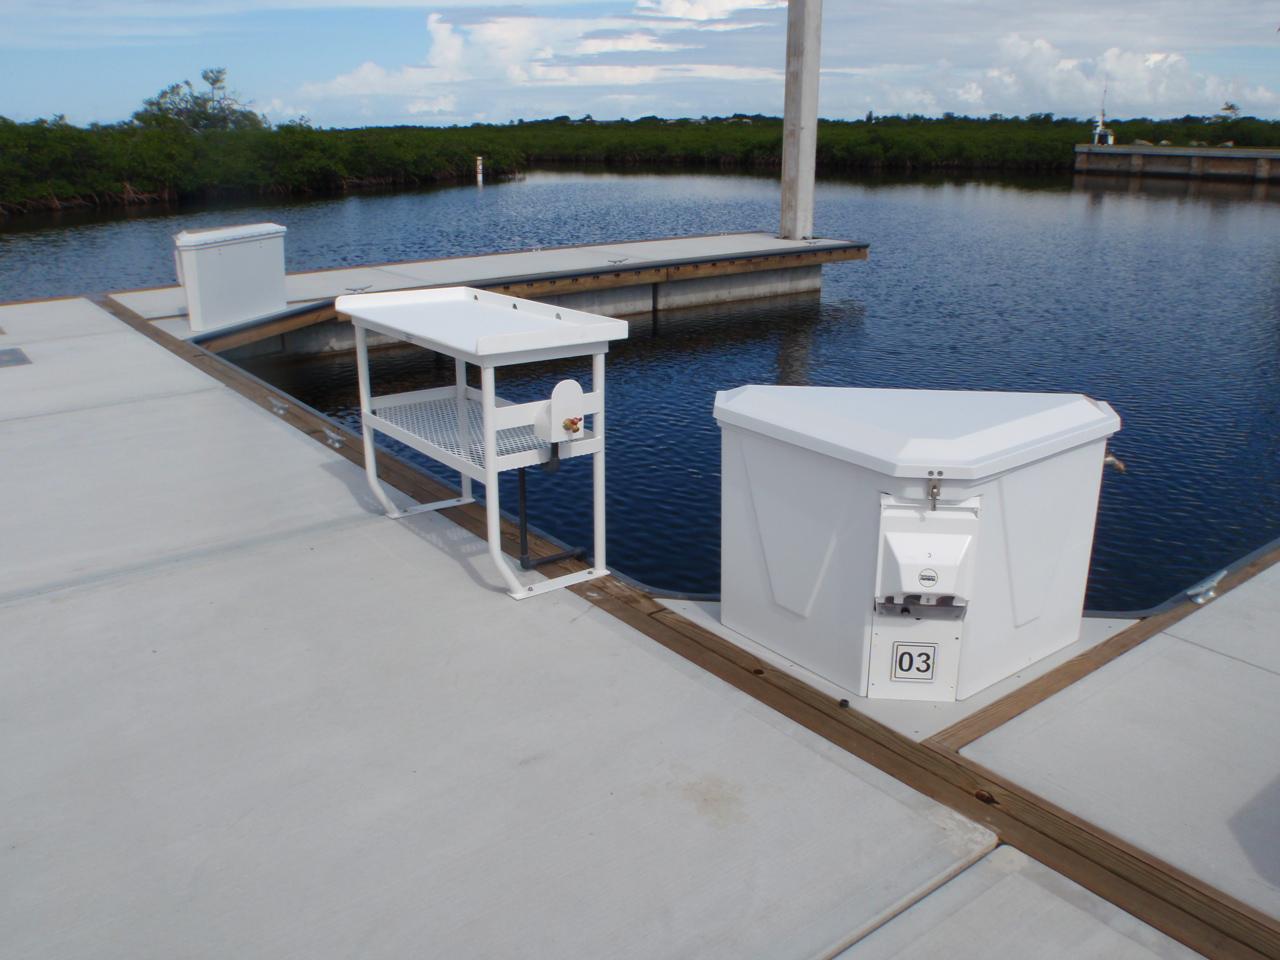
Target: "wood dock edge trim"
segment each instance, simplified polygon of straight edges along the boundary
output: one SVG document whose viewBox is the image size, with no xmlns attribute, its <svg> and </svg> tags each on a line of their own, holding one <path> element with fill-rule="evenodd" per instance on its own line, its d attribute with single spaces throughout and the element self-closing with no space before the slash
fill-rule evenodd
<svg viewBox="0 0 1280 960">
<path fill-rule="evenodd" d="M 206 350 L 219 352 L 254 343 L 323 322 L 347 318 L 337 313 L 330 301 L 322 301 L 312 309 L 293 312 L 288 316 L 256 326 L 234 329 L 224 335 L 203 338 L 200 345 Z"/>
<path fill-rule="evenodd" d="M 1115 837 L 935 742 L 917 743 L 819 691 L 670 610 L 652 596 L 611 576 L 567 588 L 689 661 L 903 783 L 994 831 L 1001 841 L 1016 848 L 1189 947 L 1212 958 L 1280 958 L 1280 923 Z M 119 303 L 100 296 L 95 302 L 136 330 L 356 464 L 364 463 L 360 436 L 201 347 L 172 336 Z M 379 472 L 386 481 L 419 501 L 452 496 L 455 492 L 394 455 L 378 451 Z M 485 533 L 483 508 L 472 504 L 440 512 L 483 540 Z M 514 555 L 519 541 L 513 524 L 503 521 L 503 550 Z M 560 549 L 542 538 L 530 537 L 534 556 L 548 556 Z M 548 576 L 585 568 L 579 561 L 548 565 Z M 1237 583 L 1253 574 L 1241 569 Z"/>
<path fill-rule="evenodd" d="M 772 270 L 819 266 L 827 263 L 868 259 L 867 246 L 845 246 L 837 248 L 728 255 L 700 260 L 671 263 L 639 263 L 545 277 L 497 279 L 476 282 L 473 286 L 513 296 L 536 297 L 736 275 Z"/>
<path fill-rule="evenodd" d="M 1260 555 L 1227 574 L 1218 586 L 1215 597 L 1200 606 L 1187 599 L 1169 608 L 1139 621 L 1111 637 L 930 737 L 926 742 L 932 746 L 957 752 L 966 746 L 1131 650 L 1140 644 L 1196 612 L 1280 561 L 1280 546 Z"/>
</svg>

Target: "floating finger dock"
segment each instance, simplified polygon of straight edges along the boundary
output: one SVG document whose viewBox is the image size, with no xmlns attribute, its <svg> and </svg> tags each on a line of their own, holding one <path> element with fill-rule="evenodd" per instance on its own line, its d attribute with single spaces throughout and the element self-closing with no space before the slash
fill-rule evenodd
<svg viewBox="0 0 1280 960">
<path fill-rule="evenodd" d="M 867 258 L 869 243 L 826 239 L 786 240 L 764 233 L 734 233 L 565 247 L 296 273 L 285 276 L 285 309 L 274 317 L 256 317 L 215 330 L 193 329 L 188 312 L 188 296 L 181 285 L 113 294 L 111 299 L 180 339 L 194 339 L 218 353 L 254 344 L 257 351 L 284 350 L 298 354 L 350 349 L 353 345 L 350 326 L 338 320 L 332 300 L 347 294 L 465 285 L 610 316 L 651 314 L 657 311 L 820 290 L 823 264 Z"/>
</svg>

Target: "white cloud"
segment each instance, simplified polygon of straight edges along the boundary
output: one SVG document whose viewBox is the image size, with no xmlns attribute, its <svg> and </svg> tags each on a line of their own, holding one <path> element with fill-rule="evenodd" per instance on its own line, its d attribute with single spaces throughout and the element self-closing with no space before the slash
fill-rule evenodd
<svg viewBox="0 0 1280 960">
<path fill-rule="evenodd" d="M 698 21 L 723 20 L 743 11 L 766 10 L 786 7 L 786 0 L 638 0 L 635 8 L 637 12 L 672 18 Z"/>
<path fill-rule="evenodd" d="M 447 94 L 435 98 L 411 101 L 406 106 L 406 112 L 411 115 L 451 113 L 457 108 L 457 98 L 451 94 Z"/>
<path fill-rule="evenodd" d="M 1275 115 L 1280 104 L 1280 57 L 1250 49 L 1266 45 L 1280 54 L 1280 38 L 1272 21 L 1259 25 L 1257 11 L 1236 0 L 1216 0 L 1214 11 L 1185 0 L 1136 0 L 1135 5 L 1103 12 L 1089 0 L 1067 7 L 1031 0 L 996 0 L 966 10 L 963 28 L 957 29 L 957 8 L 947 0 L 917 0 L 912 30 L 904 29 L 905 0 L 888 0 L 887 6 L 855 14 L 828 4 L 824 27 L 841 31 L 847 42 L 838 46 L 824 40 L 821 109 L 827 116 L 856 116 L 869 107 L 878 113 L 901 112 L 1023 115 L 1048 111 L 1063 116 L 1089 117 L 1097 113 L 1107 84 L 1107 113 L 1116 117 L 1213 114 L 1226 99 L 1239 103 L 1246 114 Z M 1224 16 L 1236 16 L 1229 28 L 1222 23 Z M 1206 39 L 1190 41 L 1198 29 Z"/>
<path fill-rule="evenodd" d="M 579 55 L 588 56 L 619 52 L 667 52 L 687 49 L 691 49 L 691 45 L 661 41 L 651 33 L 636 32 L 622 36 L 610 37 L 590 37 L 580 40 L 574 52 Z"/>
<path fill-rule="evenodd" d="M 826 76 L 879 77 L 901 75 L 916 72 L 920 69 L 918 65 L 905 63 L 885 63 L 872 66 L 854 67 L 822 66 L 821 75 Z"/>
<path fill-rule="evenodd" d="M 939 98 L 933 91 L 922 87 L 906 87 L 894 89 L 889 96 L 888 103 L 890 112 L 906 114 L 919 114 L 926 115 L 939 113 L 941 110 Z"/>
<path fill-rule="evenodd" d="M 436 70 L 426 67 L 405 67 L 394 70 L 389 70 L 371 61 L 367 61 L 348 73 L 342 74 L 326 82 L 307 84 L 301 88 L 302 95 L 309 98 L 387 96 L 421 97 L 431 91 L 434 86 L 445 81 Z"/>
<path fill-rule="evenodd" d="M 433 13 L 427 17 L 427 28 L 430 44 L 425 66 L 410 66 L 389 70 L 372 61 L 366 61 L 353 70 L 325 82 L 307 84 L 302 87 L 302 95 L 312 97 L 390 96 L 420 96 L 436 86 L 465 81 L 470 77 L 464 65 L 465 41 L 439 15 Z"/>
<path fill-rule="evenodd" d="M 1165 114 L 1172 112 L 1211 113 L 1227 98 L 1274 104 L 1276 95 L 1264 86 L 1242 84 L 1236 80 L 1194 70 L 1186 56 L 1179 52 L 1127 50 L 1112 46 L 1096 57 L 1069 57 L 1044 38 L 1027 39 L 1015 33 L 1001 38 L 998 47 L 1001 62 L 990 67 L 985 75 L 994 82 L 1003 97 L 1019 105 L 1022 111 L 1057 111 L 1074 114 L 1089 114 L 1101 104 L 1105 86 L 1109 113 L 1114 115 Z"/>
<path fill-rule="evenodd" d="M 260 98 L 273 116 L 301 103 L 317 123 L 402 122 L 412 111 L 435 122 L 465 122 L 485 114 L 498 119 L 626 110 L 672 114 L 781 112 L 785 0 L 472 0 L 355 0 L 0 0 L 0 114 L 27 117 L 64 111 L 78 121 L 116 119 L 173 75 L 173 57 L 191 56 L 190 74 L 207 62 L 228 64 L 244 99 Z M 821 111 L 833 117 L 892 112 L 1092 115 L 1109 76 L 1108 113 L 1117 116 L 1212 113 L 1227 99 L 1260 116 L 1280 114 L 1280 36 L 1274 11 L 1254 0 L 1137 0 L 1118 6 L 1109 0 L 981 0 L 883 0 L 875 5 L 825 3 Z M 311 58 L 263 58 L 264 11 L 272 16 L 271 28 L 304 19 L 308 11 L 325 11 L 325 23 L 360 22 L 360 29 L 306 41 L 316 48 Z M 80 88 L 101 95 L 101 62 L 128 46 L 129 75 L 112 102 L 86 95 L 78 105 L 68 92 Z M 382 24 L 401 32 L 406 14 L 379 11 L 422 10 L 420 38 L 378 39 Z M 7 50 L 42 50 L 41 56 L 6 57 Z M 235 57 L 254 55 L 252 71 Z"/>
<path fill-rule="evenodd" d="M 308 114 L 306 109 L 288 103 L 277 97 L 270 100 L 264 105 L 254 105 L 254 109 L 266 115 L 272 123 L 280 123 L 299 118 Z"/>
<path fill-rule="evenodd" d="M 716 33 L 749 30 L 755 30 L 771 26 L 767 22 L 753 21 L 746 22 L 740 21 L 717 21 L 713 22 L 697 22 L 696 29 L 700 32 Z"/>
<path fill-rule="evenodd" d="M 675 83 L 764 81 L 782 84 L 782 69 L 729 63 L 674 63 L 663 59 L 646 63 L 581 63 L 580 58 L 598 59 L 616 53 L 662 55 L 693 48 L 688 44 L 662 39 L 657 32 L 687 34 L 690 29 L 674 24 L 636 29 L 637 21 L 626 17 L 585 19 L 502 16 L 452 26 L 437 12 L 428 16 L 429 47 L 424 64 L 388 68 L 371 61 L 326 81 L 304 85 L 300 93 L 309 98 L 399 98 L 410 101 L 401 108 L 411 113 L 453 114 L 465 95 L 497 87 L 521 89 L 586 88 L 624 88 Z"/>
<path fill-rule="evenodd" d="M 608 66 L 583 65 L 577 66 L 531 63 L 525 80 L 530 83 L 552 85 L 593 86 L 626 86 L 696 80 L 751 81 L 782 81 L 782 71 L 769 68 L 698 64 L 684 64 L 637 66 L 620 65 Z"/>
<path fill-rule="evenodd" d="M 60 17 L 126 17 L 175 19 L 225 16 L 269 10 L 375 9 L 423 9 L 423 0 L 186 0 L 182 3 L 175 3 L 171 0 L 0 0 L 0 15 L 42 13 Z M 433 5 L 438 8 L 494 8 L 493 0 L 446 0 Z M 536 0 L 504 0 L 502 7 L 536 7 L 540 5 Z"/>
<path fill-rule="evenodd" d="M 682 84 L 680 103 L 697 103 L 700 90 L 717 90 L 713 103 L 744 111 L 777 112 L 781 104 L 783 27 L 780 21 L 771 24 L 777 41 L 776 68 L 740 51 L 768 51 L 768 38 L 747 48 L 721 27 L 746 29 L 763 25 L 726 20 L 737 12 L 781 7 L 779 0 L 635 0 L 634 13 L 588 17 L 511 14 L 452 20 L 437 11 L 427 18 L 428 49 L 422 63 L 389 68 L 371 61 L 329 80 L 301 87 L 303 98 L 386 98 L 389 113 L 416 112 L 469 120 L 481 109 L 492 114 L 494 96 L 506 96 L 516 115 L 539 115 L 534 103 L 546 103 L 543 114 L 600 110 L 609 94 L 646 87 L 668 90 Z M 936 114 L 944 112 L 1022 114 L 1042 111 L 1086 117 L 1098 109 L 1104 81 L 1109 77 L 1108 113 L 1119 115 L 1212 112 L 1225 98 L 1240 102 L 1249 110 L 1272 108 L 1280 101 L 1265 84 L 1244 84 L 1194 69 L 1187 55 L 1171 48 L 1086 50 L 1061 48 L 1045 36 L 1014 32 L 964 46 L 930 47 L 926 32 L 916 61 L 902 56 L 903 45 L 871 46 L 854 58 L 846 45 L 826 43 L 821 110 L 828 116 L 856 116 L 865 111 Z M 573 100 L 556 99 L 549 91 L 569 88 L 592 91 Z M 679 62 L 679 53 L 700 48 L 696 62 Z"/>
<path fill-rule="evenodd" d="M 429 66 L 441 72 L 442 76 L 449 76 L 463 79 L 466 75 L 460 71 L 465 50 L 465 44 L 463 38 L 457 34 L 449 23 L 445 22 L 439 13 L 430 13 L 427 19 L 427 27 L 430 44 L 427 62 Z"/>
</svg>

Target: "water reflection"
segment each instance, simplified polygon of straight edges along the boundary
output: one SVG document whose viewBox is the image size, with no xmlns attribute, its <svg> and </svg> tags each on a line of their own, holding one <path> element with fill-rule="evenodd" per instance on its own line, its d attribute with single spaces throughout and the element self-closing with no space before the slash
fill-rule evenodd
<svg viewBox="0 0 1280 960">
<path fill-rule="evenodd" d="M 1093 195 L 1100 200 L 1108 194 L 1141 195 L 1145 197 L 1184 200 L 1214 200 L 1248 202 L 1280 202 L 1280 183 L 1267 181 L 1223 180 L 1213 179 L 1145 176 L 1128 176 L 1097 174 L 1074 174 L 1072 178 L 1072 190 Z"/>
</svg>

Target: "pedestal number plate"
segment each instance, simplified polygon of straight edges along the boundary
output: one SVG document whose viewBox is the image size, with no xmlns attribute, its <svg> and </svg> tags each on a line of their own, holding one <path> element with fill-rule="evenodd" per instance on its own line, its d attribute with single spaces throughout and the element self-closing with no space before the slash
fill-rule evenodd
<svg viewBox="0 0 1280 960">
<path fill-rule="evenodd" d="M 893 662 L 891 676 L 894 681 L 930 682 L 934 680 L 938 645 L 895 642 L 893 646 Z"/>
</svg>

